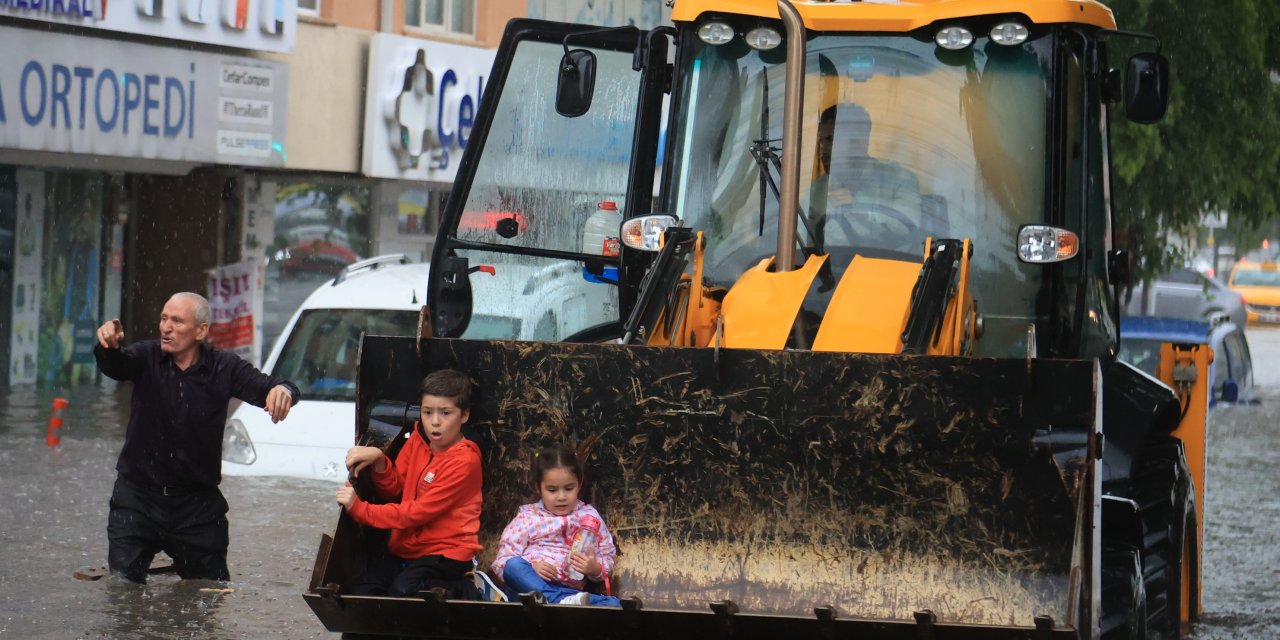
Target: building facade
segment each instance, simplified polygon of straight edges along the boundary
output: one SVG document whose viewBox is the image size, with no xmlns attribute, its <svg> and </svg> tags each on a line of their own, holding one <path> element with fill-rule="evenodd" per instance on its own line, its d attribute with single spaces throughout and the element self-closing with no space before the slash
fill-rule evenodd
<svg viewBox="0 0 1280 640">
<path fill-rule="evenodd" d="M 510 19 L 523 16 L 606 25 L 654 26 L 670 16 L 662 0 L 361 0 L 186 0 L 175 2 L 0 0 L 0 365 L 0 384 L 58 387 L 98 380 L 92 356 L 95 329 L 105 319 L 120 317 L 129 340 L 154 337 L 160 308 L 173 291 L 228 292 L 218 268 L 249 265 L 254 341 L 240 352 L 260 361 L 297 306 L 320 283 L 361 258 L 398 251 L 417 261 L 429 257 L 436 224 L 469 137 L 503 28 Z"/>
</svg>

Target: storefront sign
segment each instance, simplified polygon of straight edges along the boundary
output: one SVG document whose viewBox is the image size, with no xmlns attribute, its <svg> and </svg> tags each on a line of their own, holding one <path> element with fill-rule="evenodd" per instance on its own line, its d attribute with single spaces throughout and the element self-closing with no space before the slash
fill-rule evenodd
<svg viewBox="0 0 1280 640">
<path fill-rule="evenodd" d="M 452 182 L 475 121 L 479 104 L 496 52 L 490 50 L 379 33 L 374 35 L 370 47 L 368 83 L 365 108 L 363 174 L 375 177 Z"/>
<path fill-rule="evenodd" d="M 136 34 L 147 36 L 245 49 L 284 53 L 293 52 L 296 36 L 296 0 L 0 0 L 0 16 L 4 16 Z"/>
<path fill-rule="evenodd" d="M 277 62 L 13 28 L 4 28 L 0 41 L 0 148 L 184 161 L 281 167 L 284 161 L 285 118 L 274 117 L 287 103 L 287 66 Z"/>
<path fill-rule="evenodd" d="M 211 317 L 207 343 L 219 349 L 233 351 L 245 359 L 256 364 L 255 298 L 261 291 L 260 261 L 250 260 L 234 264 L 221 266 L 212 271 L 208 285 L 208 297 Z"/>
</svg>

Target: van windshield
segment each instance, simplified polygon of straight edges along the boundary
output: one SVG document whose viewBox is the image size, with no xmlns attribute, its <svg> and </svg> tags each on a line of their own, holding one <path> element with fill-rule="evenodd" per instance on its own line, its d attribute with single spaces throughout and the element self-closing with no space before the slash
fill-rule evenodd
<svg viewBox="0 0 1280 640">
<path fill-rule="evenodd" d="M 341 401 L 354 402 L 356 395 L 356 367 L 361 334 L 392 336 L 414 336 L 416 332 L 419 312 L 406 310 L 354 309 L 314 309 L 303 312 L 289 335 L 271 374 L 286 378 L 297 384 L 304 400 Z"/>
</svg>

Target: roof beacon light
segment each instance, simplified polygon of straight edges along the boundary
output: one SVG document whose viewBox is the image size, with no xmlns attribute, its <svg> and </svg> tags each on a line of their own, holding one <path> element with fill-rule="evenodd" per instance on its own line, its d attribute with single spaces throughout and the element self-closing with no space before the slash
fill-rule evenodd
<svg viewBox="0 0 1280 640">
<path fill-rule="evenodd" d="M 1020 228 L 1018 235 L 1018 260 L 1029 263 L 1053 263 L 1068 260 L 1076 256 L 1079 249 L 1078 236 L 1073 232 L 1048 225 L 1026 225 Z"/>
<path fill-rule="evenodd" d="M 778 31 L 771 27 L 765 26 L 761 26 L 748 31 L 745 38 L 747 45 L 754 49 L 762 51 L 772 50 L 780 45 L 782 41 L 782 36 Z"/>
<path fill-rule="evenodd" d="M 653 214 L 629 219 L 624 222 L 621 227 L 621 241 L 628 247 L 641 250 L 655 252 L 660 250 L 662 246 L 662 236 L 667 228 L 675 226 L 678 221 L 675 216 L 664 214 Z"/>
<path fill-rule="evenodd" d="M 952 50 L 958 50 L 963 49 L 972 44 L 974 38 L 972 32 L 961 26 L 954 25 L 945 27 L 939 31 L 935 37 L 935 41 L 937 45 L 945 49 Z"/>
<path fill-rule="evenodd" d="M 702 41 L 710 45 L 722 45 L 728 43 L 735 37 L 735 33 L 732 27 L 725 23 L 721 22 L 707 22 L 699 27 L 697 34 Z"/>
<path fill-rule="evenodd" d="M 996 44 L 1009 46 L 1021 44 L 1027 40 L 1029 32 L 1026 26 L 1016 22 L 1006 22 L 995 25 L 990 33 L 990 38 Z"/>
</svg>

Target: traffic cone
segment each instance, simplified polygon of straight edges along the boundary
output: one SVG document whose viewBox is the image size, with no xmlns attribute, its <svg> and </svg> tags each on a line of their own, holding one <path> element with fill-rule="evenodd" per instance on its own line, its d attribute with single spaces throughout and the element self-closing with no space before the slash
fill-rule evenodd
<svg viewBox="0 0 1280 640">
<path fill-rule="evenodd" d="M 63 413 L 69 404 L 66 398 L 54 398 L 52 406 L 52 412 L 46 437 L 46 443 L 48 447 L 58 447 L 60 444 L 60 437 L 56 430 L 63 427 Z"/>
</svg>

